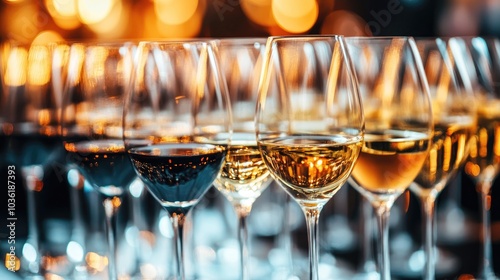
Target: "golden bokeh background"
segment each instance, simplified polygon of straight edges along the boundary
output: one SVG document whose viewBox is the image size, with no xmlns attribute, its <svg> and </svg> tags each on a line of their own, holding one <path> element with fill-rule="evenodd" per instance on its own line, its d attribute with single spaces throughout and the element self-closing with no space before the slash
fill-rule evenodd
<svg viewBox="0 0 500 280">
<path fill-rule="evenodd" d="M 0 0 L 0 41 L 13 40 L 21 42 L 48 41 L 64 39 L 69 40 L 95 39 L 102 40 L 125 39 L 154 39 L 206 37 L 243 37 L 315 33 L 316 34 L 371 35 L 447 36 L 500 35 L 500 0 L 296 0 Z"/>
<path fill-rule="evenodd" d="M 36 1 L 24 0 L 2 0 L 0 8 L 1 18 L 0 34 L 2 41 L 7 39 L 23 42 L 58 40 L 62 38 L 69 40 L 94 39 L 110 40 L 115 39 L 186 38 L 201 37 L 227 37 L 260 36 L 317 33 L 334 33 L 348 35 L 369 35 L 372 27 L 352 9 L 342 9 L 345 4 L 337 5 L 335 0 L 168 0 L 40 0 Z M 398 1 L 390 0 L 398 5 L 404 5 Z"/>
</svg>

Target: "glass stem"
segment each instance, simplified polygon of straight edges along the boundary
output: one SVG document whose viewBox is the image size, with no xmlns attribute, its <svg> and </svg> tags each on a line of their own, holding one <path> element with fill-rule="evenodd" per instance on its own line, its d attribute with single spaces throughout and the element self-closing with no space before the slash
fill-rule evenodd
<svg viewBox="0 0 500 280">
<path fill-rule="evenodd" d="M 248 238 L 247 218 L 250 211 L 249 207 L 241 206 L 236 206 L 236 210 L 238 217 L 238 239 L 240 250 L 240 254 L 241 280 L 249 280 L 248 261 L 249 256 L 247 244 Z"/>
<path fill-rule="evenodd" d="M 41 183 L 43 177 L 43 173 L 37 175 L 37 171 L 43 170 L 37 166 L 29 166 L 22 169 L 24 179 L 25 179 L 27 198 L 27 206 L 28 232 L 28 236 L 25 244 L 23 248 L 23 255 L 24 253 L 24 248 L 28 246 L 32 247 L 30 251 L 34 252 L 36 255 L 32 256 L 28 256 L 30 262 L 28 268 L 31 273 L 38 274 L 42 274 L 41 267 L 40 253 L 39 238 L 39 229 L 37 219 L 37 201 L 36 199 L 37 185 Z"/>
<path fill-rule="evenodd" d="M 434 218 L 435 200 L 435 196 L 431 194 L 422 198 L 422 215 L 424 219 L 423 227 L 424 235 L 424 252 L 425 256 L 424 279 L 429 280 L 435 280 L 435 265 L 436 261 L 435 257 L 434 231 Z"/>
<path fill-rule="evenodd" d="M 376 270 L 375 265 L 373 258 L 372 246 L 372 242 L 373 222 L 372 224 L 373 209 L 368 200 L 363 197 L 361 205 L 362 209 L 362 217 L 361 221 L 362 221 L 361 225 L 363 237 L 362 241 L 363 259 L 361 265 L 362 265 L 361 270 L 366 273 Z"/>
<path fill-rule="evenodd" d="M 142 262 L 144 259 L 143 250 L 141 249 L 144 245 L 143 238 L 140 233 L 143 230 L 147 229 L 146 221 L 147 221 L 146 215 L 144 213 L 143 207 L 145 196 L 145 187 L 143 183 L 137 178 L 129 187 L 130 198 L 132 205 L 132 228 L 134 228 L 136 233 L 135 237 L 136 239 L 134 245 L 136 268 L 138 270 L 140 270 Z"/>
<path fill-rule="evenodd" d="M 116 262 L 116 251 L 117 247 L 116 244 L 117 222 L 117 216 L 116 214 L 121 204 L 120 198 L 116 197 L 110 198 L 108 197 L 104 199 L 103 203 L 105 211 L 106 221 L 106 226 L 108 246 L 109 247 L 108 266 L 109 280 L 117 280 L 118 276 Z"/>
<path fill-rule="evenodd" d="M 171 218 L 174 232 L 175 244 L 176 259 L 177 271 L 177 275 L 176 280 L 185 280 L 184 258 L 183 247 L 183 233 L 185 218 L 185 214 L 179 213 L 172 213 Z"/>
<path fill-rule="evenodd" d="M 383 202 L 375 206 L 374 205 L 377 218 L 377 222 L 379 230 L 378 239 L 379 248 L 378 251 L 378 262 L 380 273 L 380 280 L 390 280 L 391 278 L 390 272 L 389 253 L 389 243 L 388 239 L 389 231 L 389 223 L 390 209 L 392 205 L 386 202 Z"/>
<path fill-rule="evenodd" d="M 291 227 L 289 222 L 290 218 L 291 197 L 287 193 L 283 193 L 284 198 L 283 217 L 283 222 L 282 226 L 283 226 L 281 233 L 279 233 L 279 240 L 281 248 L 282 248 L 286 258 L 286 267 L 289 271 L 289 275 L 290 277 L 294 274 L 293 269 L 293 253 L 292 255 L 293 249 L 292 244 Z"/>
<path fill-rule="evenodd" d="M 85 244 L 85 226 L 82 213 L 82 207 L 80 197 L 84 184 L 83 177 L 79 177 L 78 183 L 70 186 L 70 200 L 71 208 L 73 229 L 71 237 L 71 241 L 75 242 L 83 248 L 84 248 Z M 77 267 L 84 267 L 85 261 L 83 257 L 77 259 L 73 259 Z"/>
<path fill-rule="evenodd" d="M 483 252 L 482 269 L 481 267 L 482 278 L 485 279 L 495 279 L 495 278 L 492 266 L 492 256 L 491 229 L 490 211 L 491 201 L 491 192 L 492 182 L 488 180 L 482 181 L 479 186 L 479 189 L 481 193 L 482 221 Z"/>
<path fill-rule="evenodd" d="M 319 220 L 319 216 L 321 209 L 321 207 L 310 208 L 304 207 L 303 211 L 304 211 L 306 217 L 308 238 L 309 246 L 309 280 L 318 280 L 319 278 L 318 274 L 319 254 L 319 242 L 318 244 L 319 236 L 318 226 Z"/>
</svg>

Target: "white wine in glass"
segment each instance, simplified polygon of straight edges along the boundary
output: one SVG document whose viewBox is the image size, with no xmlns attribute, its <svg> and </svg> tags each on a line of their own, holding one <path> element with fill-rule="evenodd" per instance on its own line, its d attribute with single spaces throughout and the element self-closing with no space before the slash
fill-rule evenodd
<svg viewBox="0 0 500 280">
<path fill-rule="evenodd" d="M 463 55 L 469 58 L 468 73 L 471 79 L 477 105 L 476 113 L 477 123 L 476 133 L 471 140 L 470 152 L 465 165 L 464 171 L 476 183 L 476 189 L 480 194 L 481 217 L 482 221 L 482 257 L 479 274 L 476 276 L 480 279 L 498 279 L 494 271 L 493 266 L 490 211 L 491 207 L 491 189 L 494 182 L 498 177 L 500 170 L 500 70 L 500 40 L 493 38 L 472 37 L 463 39 L 467 47 Z"/>
<path fill-rule="evenodd" d="M 214 183 L 215 187 L 230 201 L 236 212 L 238 219 L 238 238 L 240 253 L 241 280 L 249 280 L 249 261 L 247 218 L 251 211 L 253 204 L 272 181 L 267 168 L 258 149 L 256 140 L 254 120 L 258 89 L 258 84 L 261 73 L 263 56 L 266 42 L 266 38 L 233 38 L 215 40 L 211 42 L 213 44 L 220 71 L 228 89 L 232 109 L 235 113 L 233 117 L 233 135 L 231 141 L 231 147 L 228 152 L 220 174 Z"/>
<path fill-rule="evenodd" d="M 463 165 L 468 154 L 470 140 L 475 131 L 475 107 L 471 84 L 466 75 L 466 66 L 462 57 L 458 56 L 454 50 L 458 47 L 456 39 L 445 40 L 438 38 L 433 39 L 416 39 L 429 85 L 433 108 L 434 122 L 434 131 L 430 151 L 422 168 L 414 183 L 410 185 L 410 190 L 420 199 L 422 209 L 425 263 L 423 273 L 424 279 L 434 279 L 436 275 L 436 248 L 434 232 L 434 212 L 436 200 L 438 196 L 451 179 Z"/>
<path fill-rule="evenodd" d="M 322 208 L 344 184 L 349 176 L 361 150 L 364 124 L 363 111 L 355 77 L 352 71 L 352 65 L 345 46 L 344 38 L 340 36 L 287 36 L 283 37 L 269 37 L 267 44 L 263 71 L 259 89 L 259 97 L 256 115 L 256 129 L 258 146 L 265 163 L 271 174 L 279 183 L 283 190 L 299 204 L 306 217 L 309 246 L 309 269 L 307 279 L 315 280 L 319 279 L 318 264 L 319 247 L 318 230 L 318 220 Z"/>
<path fill-rule="evenodd" d="M 391 278 L 389 259 L 388 232 L 388 223 L 390 211 L 396 199 L 405 191 L 420 172 L 429 151 L 433 129 L 433 119 L 428 86 L 421 60 L 414 39 L 407 37 L 352 37 L 346 39 L 351 56 L 354 57 L 355 70 L 359 83 L 365 117 L 365 135 L 363 148 L 352 173 L 352 186 L 364 196 L 373 206 L 378 225 L 377 264 L 381 279 L 387 280 Z"/>
</svg>

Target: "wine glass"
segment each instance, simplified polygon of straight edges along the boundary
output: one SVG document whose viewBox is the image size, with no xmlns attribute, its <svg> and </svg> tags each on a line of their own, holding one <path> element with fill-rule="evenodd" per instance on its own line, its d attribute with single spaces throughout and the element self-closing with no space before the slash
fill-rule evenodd
<svg viewBox="0 0 500 280">
<path fill-rule="evenodd" d="M 210 188 L 220 172 L 225 158 L 232 153 L 228 152 L 231 135 L 231 109 L 228 95 L 210 44 L 205 41 L 147 42 L 140 42 L 138 51 L 137 67 L 133 74 L 130 92 L 124 112 L 124 127 L 123 132 L 126 148 L 135 170 L 153 196 L 170 215 L 174 231 L 176 250 L 176 280 L 186 279 L 183 246 L 184 223 L 188 214 Z"/>
<path fill-rule="evenodd" d="M 238 239 L 240 252 L 241 280 L 249 280 L 247 239 L 248 241 L 247 218 L 251 211 L 253 204 L 272 181 L 257 146 L 255 131 L 254 120 L 257 97 L 257 89 L 262 67 L 262 57 L 265 50 L 266 38 L 233 38 L 231 39 L 221 39 L 212 41 L 222 76 L 225 80 L 230 98 L 232 111 L 236 112 L 233 117 L 233 132 L 230 153 L 226 158 L 221 172 L 213 185 L 232 203 L 238 218 Z"/>
<path fill-rule="evenodd" d="M 342 36 L 285 36 L 285 37 L 268 37 L 263 71 L 259 89 L 259 97 L 255 119 L 258 146 L 266 166 L 285 192 L 299 204 L 306 217 L 309 247 L 309 272 L 308 279 L 319 280 L 318 269 L 319 244 L 318 218 L 323 207 L 344 184 L 351 172 L 360 152 L 363 140 L 364 124 L 363 113 L 356 80 L 352 71 L 350 59 Z"/>
<path fill-rule="evenodd" d="M 365 114 L 365 132 L 364 145 L 351 175 L 351 185 L 372 204 L 377 220 L 378 229 L 377 262 L 381 279 L 390 279 L 390 272 L 388 238 L 388 222 L 391 208 L 396 200 L 409 186 L 416 177 L 423 165 L 431 144 L 433 129 L 433 119 L 428 85 L 415 41 L 410 37 L 353 37 L 346 39 L 350 55 L 357 58 L 354 62 Z"/>
<path fill-rule="evenodd" d="M 108 43 L 75 43 L 71 45 L 68 66 L 68 74 L 62 112 L 62 130 L 64 147 L 68 154 L 67 158 L 69 169 L 77 168 L 97 192 L 102 200 L 106 221 L 106 232 L 109 251 L 108 256 L 108 279 L 118 279 L 116 259 L 116 223 L 117 213 L 122 203 L 122 199 L 127 187 L 136 177 L 125 149 L 122 137 L 122 122 L 124 99 L 132 70 L 135 45 L 128 42 L 112 42 Z"/>
<path fill-rule="evenodd" d="M 465 165 L 464 171 L 476 183 L 476 190 L 481 194 L 482 232 L 482 261 L 478 277 L 482 279 L 498 279 L 493 269 L 490 214 L 491 188 L 500 170 L 500 79 L 500 40 L 493 38 L 472 37 L 474 38 L 464 38 L 466 48 L 462 48 L 463 54 L 469 60 L 468 68 L 477 105 L 477 126 L 476 135 L 472 138 L 469 156 Z"/>
<path fill-rule="evenodd" d="M 26 195 L 28 236 L 22 247 L 22 265 L 21 269 L 27 278 L 43 278 L 50 268 L 42 263 L 42 256 L 49 256 L 56 252 L 42 241 L 47 241 L 41 223 L 44 219 L 41 212 L 40 204 L 42 196 L 58 194 L 64 200 L 64 192 L 56 191 L 56 186 L 45 184 L 44 179 L 51 170 L 51 165 L 62 150 L 61 138 L 58 129 L 60 120 L 59 115 L 62 98 L 62 73 L 64 66 L 64 62 L 59 60 L 69 48 L 65 43 L 29 44 L 25 45 L 10 41 L 2 46 L 2 103 L 2 119 L 0 136 L 2 145 L 2 163 L 7 169 L 9 215 L 7 219 L 10 223 L 19 224 L 23 221 L 17 220 L 16 199 L 20 203 L 19 195 L 21 191 L 16 184 L 16 178 L 21 178 L 24 186 Z M 18 244 L 10 243 L 15 248 Z"/>
<path fill-rule="evenodd" d="M 430 151 L 418 175 L 410 186 L 410 190 L 420 199 L 422 207 L 425 264 L 423 272 L 424 279 L 435 279 L 436 253 L 436 247 L 434 235 L 435 224 L 434 219 L 434 212 L 436 200 L 438 196 L 450 180 L 464 164 L 468 154 L 470 140 L 475 131 L 475 109 L 471 86 L 468 76 L 463 76 L 466 72 L 464 61 L 460 56 L 454 56 L 452 49 L 457 47 L 456 39 L 445 40 L 438 38 L 432 39 L 416 39 L 417 45 L 421 56 L 430 90 L 434 121 L 434 131 Z"/>
</svg>

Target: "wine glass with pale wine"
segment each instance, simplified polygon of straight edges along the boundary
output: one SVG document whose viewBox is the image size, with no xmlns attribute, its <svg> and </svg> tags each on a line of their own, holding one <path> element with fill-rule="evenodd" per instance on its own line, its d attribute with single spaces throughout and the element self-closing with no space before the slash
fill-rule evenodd
<svg viewBox="0 0 500 280">
<path fill-rule="evenodd" d="M 214 46 L 214 51 L 230 96 L 231 107 L 234 112 L 233 119 L 233 132 L 230 153 L 226 158 L 221 173 L 213 184 L 232 204 L 238 218 L 238 238 L 240 253 L 240 260 L 241 280 L 249 280 L 249 250 L 247 245 L 248 241 L 247 218 L 250 214 L 253 204 L 272 181 L 266 166 L 263 161 L 257 145 L 254 122 L 255 110 L 257 99 L 257 89 L 262 67 L 263 54 L 265 50 L 266 38 L 233 38 L 215 40 L 211 42 Z"/>
<path fill-rule="evenodd" d="M 464 59 L 455 50 L 458 46 L 457 39 L 453 38 L 447 40 L 439 38 L 427 39 L 422 38 L 416 40 L 429 86 L 434 120 L 434 132 L 429 153 L 422 168 L 414 181 L 410 186 L 410 190 L 418 197 L 421 203 L 423 224 L 423 250 L 425 258 L 425 262 L 422 273 L 424 279 L 434 279 L 436 275 L 437 252 L 435 233 L 434 211 L 438 196 L 449 182 L 463 166 L 468 155 L 470 140 L 475 131 L 475 107 L 471 84 L 466 74 Z"/>
<path fill-rule="evenodd" d="M 352 71 L 352 65 L 342 36 L 285 36 L 283 37 L 270 37 L 267 43 L 256 114 L 256 125 L 257 143 L 263 159 L 273 178 L 278 181 L 283 190 L 299 204 L 306 218 L 309 247 L 309 269 L 303 279 L 316 280 L 320 278 L 318 267 L 319 261 L 319 253 L 318 218 L 323 207 L 345 183 L 351 172 L 361 150 L 363 141 L 364 125 L 363 109 L 358 91 L 358 85 Z"/>
<path fill-rule="evenodd" d="M 472 137 L 469 155 L 465 164 L 464 172 L 476 183 L 476 190 L 480 193 L 481 221 L 482 231 L 481 229 L 482 253 L 480 267 L 477 278 L 487 280 L 500 278 L 494 271 L 491 235 L 491 203 L 492 187 L 500 172 L 500 40 L 495 38 L 471 37 L 473 38 L 464 38 L 466 47 L 462 49 L 467 60 L 468 73 L 471 80 L 475 100 L 478 105 L 476 111 L 477 125 L 476 134 Z"/>
<path fill-rule="evenodd" d="M 390 210 L 397 198 L 406 191 L 420 171 L 428 154 L 433 132 L 433 117 L 428 85 L 417 48 L 414 39 L 410 37 L 352 37 L 346 39 L 350 53 L 354 58 L 355 71 L 358 79 L 365 117 L 365 136 L 362 150 L 351 176 L 351 185 L 372 204 L 377 220 L 378 230 L 376 247 L 377 251 L 377 266 L 380 278 L 386 280 L 392 278 L 389 261 L 388 231 Z"/>
</svg>

